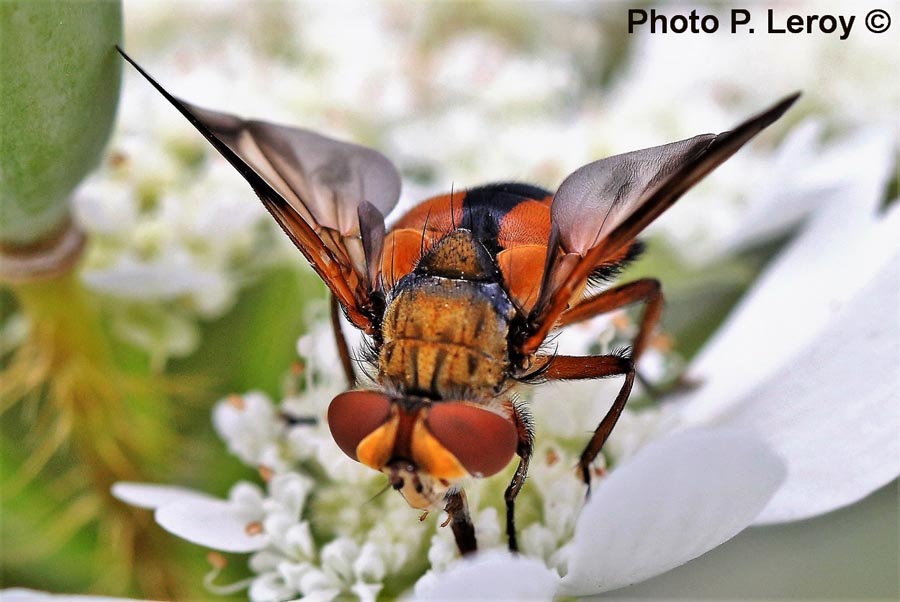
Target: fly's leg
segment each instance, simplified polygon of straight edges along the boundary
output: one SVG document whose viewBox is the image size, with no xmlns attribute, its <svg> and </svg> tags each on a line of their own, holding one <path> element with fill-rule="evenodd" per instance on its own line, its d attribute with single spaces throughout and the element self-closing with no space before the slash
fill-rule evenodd
<svg viewBox="0 0 900 602">
<path fill-rule="evenodd" d="M 518 544 L 516 534 L 514 506 L 515 500 L 526 480 L 529 465 L 533 452 L 533 442 L 534 434 L 530 416 L 526 412 L 524 407 L 512 404 L 513 418 L 516 425 L 518 436 L 518 442 L 517 453 L 520 458 L 518 465 L 511 481 L 505 492 L 505 497 L 507 516 L 507 525 L 508 547 L 511 552 L 518 552 Z"/>
<path fill-rule="evenodd" d="M 590 466 L 601 450 L 618 420 L 631 392 L 635 377 L 633 361 L 629 358 L 615 355 L 585 356 L 556 356 L 550 359 L 543 376 L 550 380 L 568 380 L 601 378 L 611 376 L 624 375 L 625 379 L 612 405 L 596 429 L 580 457 L 579 466 L 582 478 L 590 491 Z"/>
<path fill-rule="evenodd" d="M 642 279 L 611 288 L 584 300 L 562 314 L 558 324 L 561 327 L 587 320 L 601 314 L 609 312 L 637 302 L 642 302 L 646 305 L 639 324 L 639 330 L 632 346 L 631 359 L 637 365 L 638 361 L 645 349 L 662 312 L 663 298 L 659 281 L 654 279 Z M 651 398 L 660 399 L 666 394 L 683 387 L 690 388 L 690 383 L 683 382 L 679 379 L 672 387 L 661 390 L 646 379 L 636 367 L 636 378 Z"/>
<path fill-rule="evenodd" d="M 661 315 L 663 304 L 663 297 L 659 281 L 655 279 L 641 279 L 614 287 L 582 301 L 562 314 L 558 323 L 558 328 L 590 319 L 598 315 L 618 309 L 637 302 L 642 302 L 646 305 L 639 324 L 639 330 L 632 346 L 631 360 L 636 364 L 647 345 L 651 334 Z"/>
<path fill-rule="evenodd" d="M 468 509 L 467 499 L 464 490 L 461 489 L 446 496 L 447 503 L 444 510 L 448 513 L 447 521 L 450 525 L 458 548 L 462 556 L 474 553 L 477 549 L 477 543 L 474 529 Z"/>
<path fill-rule="evenodd" d="M 624 374 L 625 379 L 612 405 L 596 429 L 578 462 L 582 478 L 590 491 L 590 466 L 600 452 L 618 420 L 631 392 L 636 375 L 635 365 L 645 349 L 654 328 L 660 317 L 663 305 L 663 298 L 659 281 L 654 279 L 642 279 L 614 287 L 582 301 L 561 315 L 558 326 L 563 327 L 586 320 L 637 302 L 643 302 L 645 306 L 640 320 L 638 333 L 633 344 L 629 357 L 610 355 L 581 357 L 569 356 L 557 356 L 551 359 L 543 375 L 549 380 L 591 379 Z"/>
<path fill-rule="evenodd" d="M 662 311 L 663 299 L 660 283 L 654 279 L 642 279 L 609 289 L 582 301 L 563 314 L 557 324 L 561 327 L 587 320 L 604 313 L 641 301 L 645 302 L 645 309 L 639 324 L 639 330 L 632 348 L 631 358 L 636 364 L 646 347 Z M 693 389 L 698 384 L 680 376 L 671 384 L 661 389 L 644 377 L 636 367 L 636 379 L 652 399 L 660 399 L 673 392 Z"/>
<path fill-rule="evenodd" d="M 331 293 L 330 297 L 331 323 L 341 364 L 350 389 L 356 385 L 356 375 L 353 366 L 348 344 L 341 327 L 340 312 L 338 301 L 335 295 Z"/>
</svg>

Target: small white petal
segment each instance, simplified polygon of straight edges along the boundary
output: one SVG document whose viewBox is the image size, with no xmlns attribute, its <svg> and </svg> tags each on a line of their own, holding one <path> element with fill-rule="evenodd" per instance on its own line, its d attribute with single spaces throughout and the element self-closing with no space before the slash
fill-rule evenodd
<svg viewBox="0 0 900 602">
<path fill-rule="evenodd" d="M 461 560 L 453 568 L 442 574 L 428 573 L 415 586 L 414 599 L 422 600 L 552 600 L 559 582 L 559 576 L 539 561 L 498 551 L 477 554 L 474 558 Z"/>
<path fill-rule="evenodd" d="M 749 394 L 733 415 L 724 417 L 722 424 L 731 427 L 754 429 L 787 462 L 787 479 L 758 519 L 760 523 L 782 522 L 807 518 L 853 503 L 896 478 L 900 472 L 900 332 L 896 314 L 900 306 L 900 254 L 841 312 L 821 335 L 787 366 Z"/>
<path fill-rule="evenodd" d="M 375 584 L 371 583 L 358 582 L 349 589 L 358 597 L 360 602 L 375 602 L 379 593 L 383 588 L 383 584 L 379 583 Z"/>
<path fill-rule="evenodd" d="M 176 486 L 131 482 L 116 482 L 111 489 L 112 495 L 121 501 L 140 508 L 155 509 L 169 503 L 177 501 L 206 500 L 211 500 L 215 498 L 194 490 Z"/>
<path fill-rule="evenodd" d="M 273 572 L 261 575 L 252 581 L 248 592 L 251 602 L 271 602 L 275 600 L 285 600 L 291 598 L 297 593 L 295 589 L 284 583 L 284 581 L 281 575 Z"/>
<path fill-rule="evenodd" d="M 321 556 L 321 564 L 327 573 L 330 573 L 342 582 L 348 584 L 354 582 L 353 563 L 359 552 L 359 548 L 355 542 L 347 537 L 340 537 L 325 545 L 322 549 Z"/>
<path fill-rule="evenodd" d="M 474 514 L 473 520 L 475 531 L 478 535 L 478 542 L 482 549 L 489 549 L 499 545 L 506 540 L 501 529 L 497 509 L 493 507 L 488 507 Z"/>
<path fill-rule="evenodd" d="M 267 543 L 268 538 L 262 534 L 248 534 L 246 520 L 242 518 L 234 505 L 225 500 L 204 500 L 178 501 L 160 507 L 155 514 L 155 519 L 160 526 L 174 534 L 193 543 L 217 550 L 239 553 L 258 551 Z"/>
<path fill-rule="evenodd" d="M 275 512 L 273 513 L 268 513 L 263 520 L 264 530 L 269 536 L 269 544 L 284 555 L 293 554 L 295 551 L 287 540 L 289 534 L 293 535 L 290 530 L 294 526 L 298 525 L 298 519 L 281 512 Z"/>
<path fill-rule="evenodd" d="M 687 562 L 731 538 L 751 523 L 781 484 L 784 474 L 783 464 L 759 439 L 739 431 L 711 430 L 691 430 L 673 435 L 648 445 L 599 483 L 579 517 L 567 574 L 562 581 L 562 592 L 568 595 L 591 595 L 641 581 Z"/>
<path fill-rule="evenodd" d="M 457 559 L 458 549 L 452 538 L 447 535 L 445 530 L 441 530 L 432 537 L 428 553 L 428 559 L 430 566 L 437 570 L 439 570 L 450 567 Z M 439 520 L 443 522 L 445 515 L 442 514 Z"/>
<path fill-rule="evenodd" d="M 305 599 L 330 599 L 335 597 L 340 591 L 340 583 L 325 573 L 324 571 L 313 568 L 302 577 L 300 584 L 300 590 Z"/>
<path fill-rule="evenodd" d="M 309 594 L 304 594 L 301 599 L 292 602 L 299 602 L 299 600 L 303 602 L 332 602 L 337 599 L 341 593 L 340 589 L 332 588 L 331 589 L 317 590 Z"/>
<path fill-rule="evenodd" d="M 310 562 L 295 562 L 287 560 L 283 560 L 278 563 L 277 570 L 282 579 L 283 583 L 298 593 L 300 592 L 300 585 L 304 576 L 309 572 L 316 569 Z"/>
<path fill-rule="evenodd" d="M 386 571 L 385 564 L 380 551 L 376 545 L 372 543 L 366 543 L 362 547 L 358 555 L 353 564 L 353 569 L 354 573 L 360 581 L 369 583 L 382 581 L 385 577 Z"/>
<path fill-rule="evenodd" d="M 244 481 L 239 481 L 229 490 L 228 497 L 228 501 L 233 504 L 237 511 L 248 517 L 254 517 L 250 520 L 256 520 L 261 517 L 264 501 L 264 495 L 260 487 L 255 484 Z"/>
<path fill-rule="evenodd" d="M 307 560 L 313 558 L 315 550 L 315 543 L 311 534 L 308 522 L 303 522 L 289 527 L 285 535 L 285 545 L 286 551 L 292 559 L 299 560 Z"/>
<path fill-rule="evenodd" d="M 523 529 L 519 534 L 519 539 L 522 553 L 532 557 L 538 557 L 548 561 L 556 550 L 558 545 L 557 538 L 552 530 L 539 523 L 534 523 Z"/>
<path fill-rule="evenodd" d="M 268 511 L 280 511 L 292 516 L 299 517 L 302 513 L 306 499 L 314 487 L 314 481 L 293 472 L 289 472 L 274 476 L 268 486 L 270 498 L 265 505 Z"/>
<path fill-rule="evenodd" d="M 228 399 L 218 402 L 213 411 L 213 423 L 217 432 L 226 442 L 230 452 L 237 456 L 247 464 L 254 467 L 263 463 L 263 455 L 266 449 L 277 436 L 282 428 L 272 402 L 265 394 L 251 391 L 240 397 L 240 404 L 236 405 Z"/>
<path fill-rule="evenodd" d="M 283 561 L 284 557 L 280 552 L 269 548 L 267 548 L 253 554 L 248 561 L 248 565 L 253 572 L 258 574 L 277 571 L 279 563 Z"/>
</svg>

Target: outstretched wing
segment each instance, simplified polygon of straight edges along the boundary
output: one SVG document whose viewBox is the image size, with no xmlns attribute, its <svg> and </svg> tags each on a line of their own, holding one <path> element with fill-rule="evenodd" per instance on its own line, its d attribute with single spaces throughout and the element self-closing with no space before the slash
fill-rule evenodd
<svg viewBox="0 0 900 602">
<path fill-rule="evenodd" d="M 551 236 L 540 295 L 529 319 L 532 329 L 523 343 L 522 352 L 531 354 L 539 347 L 561 314 L 580 291 L 595 268 L 620 253 L 645 228 L 688 190 L 760 132 L 781 117 L 799 96 L 797 92 L 727 132 L 702 135 L 678 142 L 606 158 L 581 167 L 565 179 L 555 194 L 551 206 Z"/>
<path fill-rule="evenodd" d="M 350 320 L 359 328 L 369 331 L 372 326 L 368 311 L 370 294 L 377 281 L 384 230 L 384 217 L 399 199 L 401 183 L 398 172 L 389 160 L 375 150 L 331 139 L 307 130 L 241 118 L 196 107 L 172 96 L 119 48 L 120 53 L 168 100 L 177 108 L 244 177 L 285 232 L 304 255 L 344 307 Z"/>
</svg>

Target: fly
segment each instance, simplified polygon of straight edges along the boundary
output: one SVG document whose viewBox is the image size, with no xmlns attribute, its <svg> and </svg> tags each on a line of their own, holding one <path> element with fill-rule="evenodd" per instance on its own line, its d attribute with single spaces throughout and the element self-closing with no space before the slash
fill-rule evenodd
<svg viewBox="0 0 900 602">
<path fill-rule="evenodd" d="M 800 94 L 793 94 L 727 132 L 710 134 L 601 159 L 577 169 L 553 192 L 521 183 L 498 183 L 433 197 L 412 208 L 387 231 L 384 219 L 400 198 L 401 181 L 396 167 L 379 152 L 301 129 L 241 118 L 196 107 L 171 95 L 119 49 L 123 56 L 235 167 L 331 291 L 333 327 L 350 389 L 332 400 L 327 418 L 334 440 L 347 456 L 383 473 L 412 507 L 426 511 L 445 509 L 461 554 L 471 553 L 478 546 L 461 484 L 466 478 L 496 475 L 518 456 L 517 468 L 505 493 L 509 550 L 516 551 L 515 500 L 525 481 L 535 438 L 528 409 L 515 395 L 520 383 L 624 376 L 620 390 L 580 456 L 579 469 L 586 486 L 591 487 L 591 465 L 608 438 L 631 392 L 639 359 L 660 316 L 663 298 L 658 280 L 647 278 L 588 293 L 589 280 L 611 276 L 641 250 L 636 237 L 690 188 L 784 114 Z M 644 308 L 630 353 L 579 357 L 545 353 L 541 346 L 552 332 L 638 302 Z M 339 312 L 370 338 L 375 387 L 361 389 L 339 323 Z"/>
</svg>

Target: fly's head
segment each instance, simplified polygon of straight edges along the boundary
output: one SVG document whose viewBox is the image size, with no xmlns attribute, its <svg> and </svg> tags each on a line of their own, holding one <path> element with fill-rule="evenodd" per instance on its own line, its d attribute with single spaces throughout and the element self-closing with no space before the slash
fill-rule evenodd
<svg viewBox="0 0 900 602">
<path fill-rule="evenodd" d="M 396 398 L 377 391 L 350 391 L 338 395 L 329 406 L 328 423 L 335 441 L 346 455 L 386 475 L 392 488 L 398 490 L 412 507 L 424 510 L 443 509 L 447 493 L 466 477 L 486 477 L 501 471 L 515 454 L 518 443 L 517 429 L 512 419 L 476 403 L 467 401 L 432 401 L 415 398 Z"/>
</svg>

